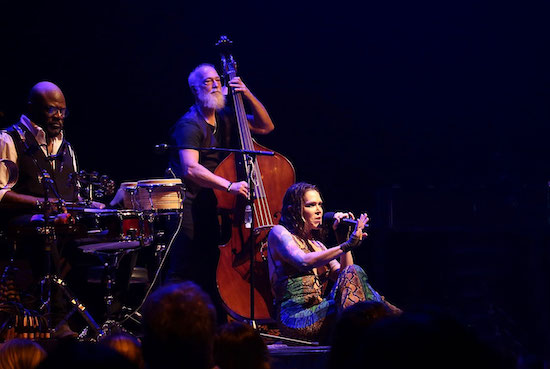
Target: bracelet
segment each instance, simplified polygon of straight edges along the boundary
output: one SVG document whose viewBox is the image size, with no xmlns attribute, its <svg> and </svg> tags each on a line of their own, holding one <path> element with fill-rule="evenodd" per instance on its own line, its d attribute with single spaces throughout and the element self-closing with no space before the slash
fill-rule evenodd
<svg viewBox="0 0 550 369">
<path fill-rule="evenodd" d="M 233 184 L 233 182 L 229 182 L 229 186 L 228 184 L 226 191 L 229 192 L 230 192 L 230 189 Z"/>
<path fill-rule="evenodd" d="M 43 202 L 40 200 L 36 200 L 36 201 L 35 205 L 38 210 L 42 210 Z"/>
</svg>

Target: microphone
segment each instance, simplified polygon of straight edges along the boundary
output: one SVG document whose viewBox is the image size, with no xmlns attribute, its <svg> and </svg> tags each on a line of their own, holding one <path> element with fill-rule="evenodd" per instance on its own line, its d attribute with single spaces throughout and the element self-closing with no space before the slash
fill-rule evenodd
<svg viewBox="0 0 550 369">
<path fill-rule="evenodd" d="M 334 221 L 336 219 L 334 218 L 335 212 L 325 212 L 323 216 L 323 224 L 326 224 L 331 227 Z M 341 226 L 354 227 L 357 225 L 357 220 L 356 220 L 349 218 L 344 218 L 340 220 L 339 227 Z M 364 228 L 368 228 L 370 224 L 366 224 Z"/>
</svg>

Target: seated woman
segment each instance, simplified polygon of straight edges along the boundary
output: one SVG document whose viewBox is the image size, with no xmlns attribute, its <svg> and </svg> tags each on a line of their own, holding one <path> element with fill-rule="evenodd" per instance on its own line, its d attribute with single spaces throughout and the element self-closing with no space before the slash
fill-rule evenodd
<svg viewBox="0 0 550 369">
<path fill-rule="evenodd" d="M 400 313 L 399 309 L 388 303 L 367 283 L 367 276 L 361 267 L 354 265 L 351 250 L 359 246 L 366 235 L 363 231 L 369 219 L 366 213 L 361 214 L 348 239 L 342 243 L 338 231 L 336 234 L 339 245 L 328 248 L 320 241 L 322 231 L 323 211 L 320 192 L 314 185 L 301 182 L 293 185 L 287 190 L 283 200 L 282 215 L 279 224 L 273 227 L 268 238 L 268 258 L 270 279 L 276 305 L 277 319 L 281 333 L 290 337 L 312 340 L 325 340 L 330 332 L 330 327 L 338 312 L 360 301 L 383 301 L 394 313 Z M 354 218 L 353 213 L 335 213 L 332 228 L 335 232 L 343 218 Z M 324 296 L 322 286 L 328 278 L 336 282 L 328 294 Z"/>
</svg>

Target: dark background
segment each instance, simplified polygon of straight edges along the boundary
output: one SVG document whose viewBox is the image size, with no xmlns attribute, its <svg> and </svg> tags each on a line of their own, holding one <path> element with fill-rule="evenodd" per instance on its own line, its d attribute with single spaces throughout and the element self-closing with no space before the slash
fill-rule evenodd
<svg viewBox="0 0 550 369">
<path fill-rule="evenodd" d="M 256 138 L 261 144 L 286 156 L 295 166 L 297 179 L 319 184 L 328 210 L 368 211 L 372 216 L 371 241 L 358 252 L 359 263 L 365 266 L 375 287 L 404 309 L 430 303 L 455 312 L 484 335 L 514 352 L 549 353 L 547 201 L 550 101 L 549 5 L 541 1 L 393 1 L 366 3 L 343 1 L 328 3 L 306 1 L 242 2 L 133 1 L 57 2 L 27 2 L 0 6 L 0 126 L 7 127 L 22 113 L 30 87 L 40 80 L 50 80 L 63 88 L 71 114 L 66 122 L 66 135 L 76 149 L 81 169 L 107 174 L 117 182 L 163 176 L 166 159 L 153 153 L 153 145 L 167 141 L 168 129 L 193 103 L 186 81 L 189 72 L 200 62 L 220 63 L 214 44 L 223 33 L 234 41 L 234 53 L 243 80 L 268 108 L 277 128 L 271 135 Z"/>
</svg>

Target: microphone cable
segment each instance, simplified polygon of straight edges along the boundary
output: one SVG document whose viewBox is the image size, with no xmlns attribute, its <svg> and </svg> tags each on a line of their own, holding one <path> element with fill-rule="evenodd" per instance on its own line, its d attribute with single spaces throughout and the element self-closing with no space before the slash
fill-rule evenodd
<svg viewBox="0 0 550 369">
<path fill-rule="evenodd" d="M 167 246 L 164 254 L 153 279 L 142 300 L 138 307 L 134 309 L 134 311 L 126 315 L 119 323 L 121 324 L 125 322 L 130 319 L 138 323 L 142 323 L 133 316 L 135 315 L 141 317 L 139 311 L 143 306 L 147 298 L 152 291 L 158 279 L 173 245 L 182 228 L 183 222 L 183 214 L 180 212 L 178 224 L 176 230 L 172 236 Z"/>
</svg>

